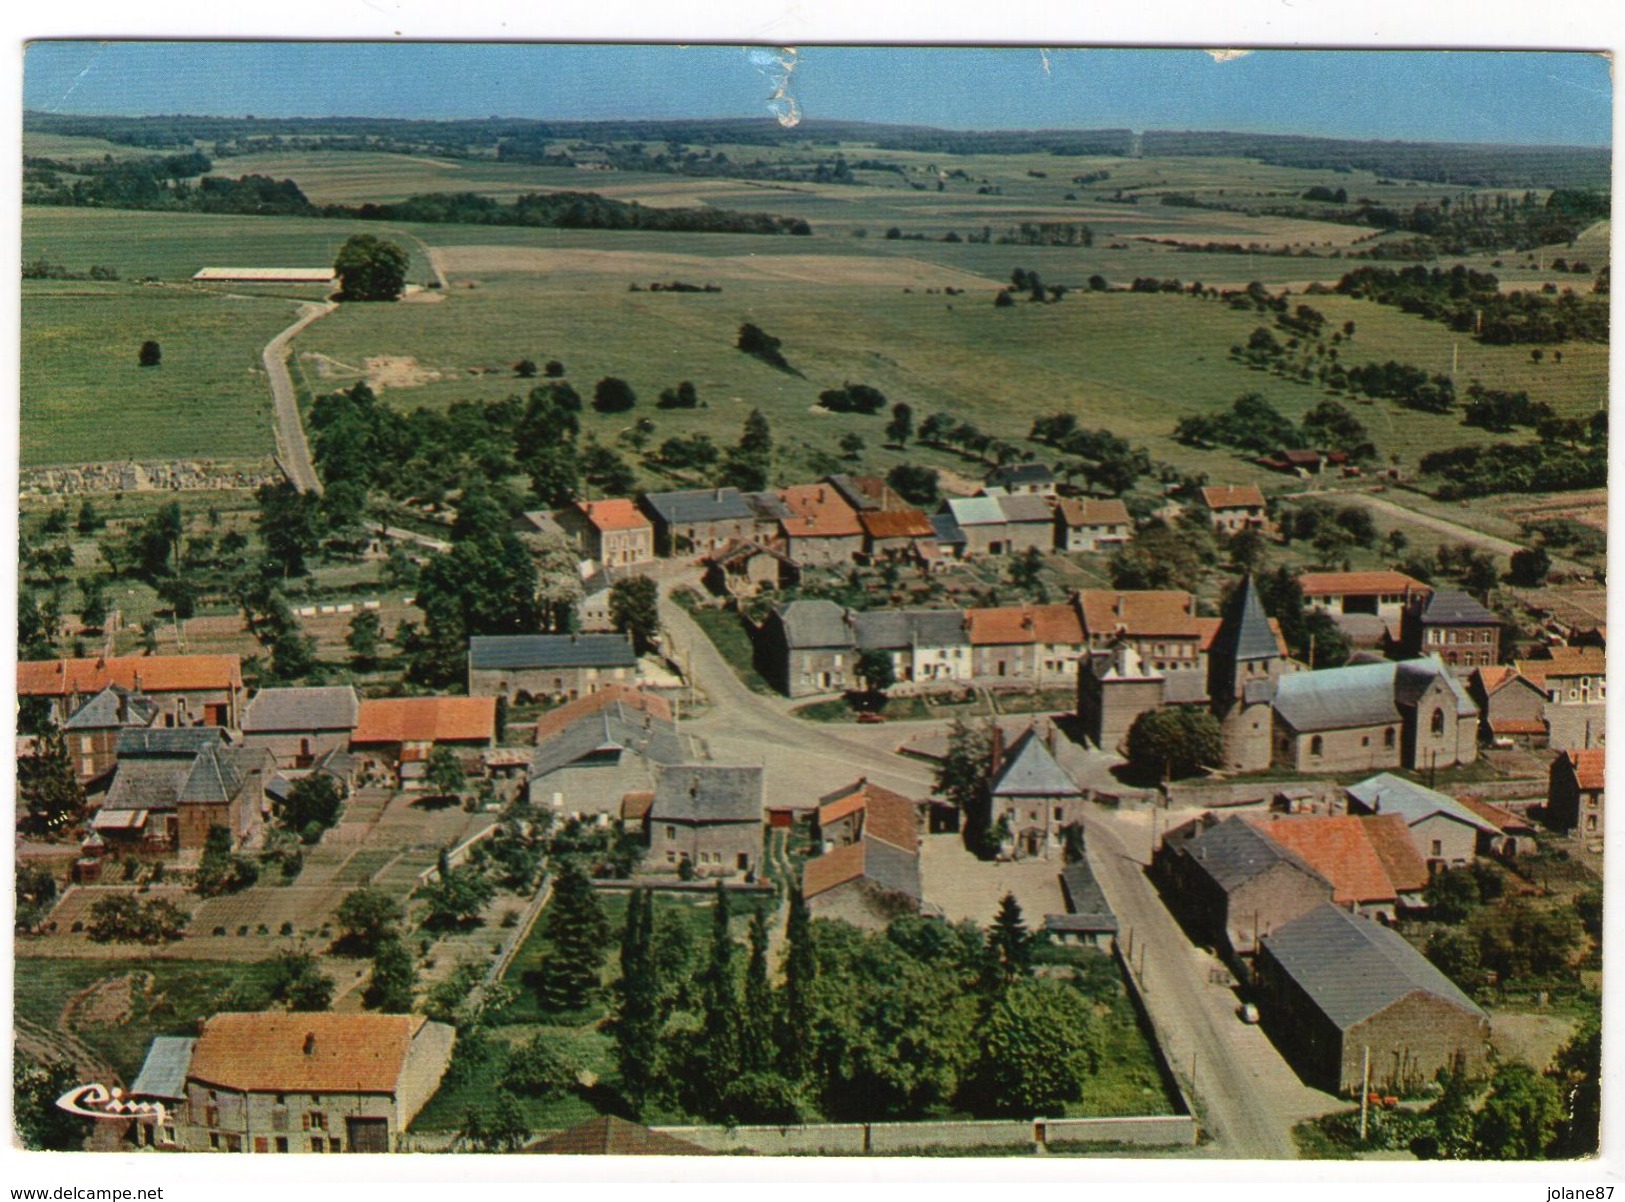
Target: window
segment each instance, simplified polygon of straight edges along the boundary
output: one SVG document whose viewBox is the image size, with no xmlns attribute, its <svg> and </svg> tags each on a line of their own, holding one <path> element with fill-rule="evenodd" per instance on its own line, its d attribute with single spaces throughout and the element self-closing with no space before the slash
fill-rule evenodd
<svg viewBox="0 0 1625 1202">
<path fill-rule="evenodd" d="M 1370 743 L 1370 739 L 1369 736 L 1362 736 L 1361 743 L 1362 747 L 1369 747 Z"/>
<path fill-rule="evenodd" d="M 209 1145 L 211 1149 L 218 1151 L 220 1147 L 220 1139 L 218 1133 L 214 1132 L 209 1132 Z"/>
<path fill-rule="evenodd" d="M 254 1138 L 254 1144 L 253 1149 L 256 1154 L 265 1154 L 269 1152 L 269 1143 L 267 1137 L 260 1136 Z"/>
<path fill-rule="evenodd" d="M 322 1130 L 326 1130 L 326 1117 L 324 1112 L 314 1111 L 309 1114 L 309 1124 L 312 1129 Z"/>
<path fill-rule="evenodd" d="M 321 1153 L 325 1152 L 325 1140 L 321 1137 L 313 1136 L 310 1141 L 312 1153 Z"/>
<path fill-rule="evenodd" d="M 1317 758 L 1323 756 L 1324 744 L 1323 736 L 1314 735 L 1310 742 L 1310 755 Z"/>
<path fill-rule="evenodd" d="M 1436 857 L 1442 856 L 1442 840 L 1436 839 L 1431 841 L 1430 848 L 1430 855 Z"/>
<path fill-rule="evenodd" d="M 333 1153 L 341 1153 L 343 1150 L 343 1142 L 340 1138 L 334 1137 L 329 1141 L 329 1151 Z"/>
<path fill-rule="evenodd" d="M 1442 709 L 1434 709 L 1430 723 L 1430 729 L 1433 736 L 1442 736 L 1445 729 L 1445 717 Z"/>
<path fill-rule="evenodd" d="M 1396 733 L 1394 728 L 1390 727 L 1384 731 L 1384 745 L 1385 749 L 1393 749 L 1395 745 Z"/>
<path fill-rule="evenodd" d="M 274 1144 L 275 1152 L 285 1154 L 289 1152 L 289 1142 L 287 1137 L 276 1137 Z"/>
<path fill-rule="evenodd" d="M 1055 806 L 1053 812 L 1053 821 L 1060 822 L 1064 820 L 1064 808 L 1061 806 Z"/>
<path fill-rule="evenodd" d="M 286 1095 L 279 1093 L 275 1095 L 274 1101 L 276 1106 L 286 1106 Z"/>
</svg>

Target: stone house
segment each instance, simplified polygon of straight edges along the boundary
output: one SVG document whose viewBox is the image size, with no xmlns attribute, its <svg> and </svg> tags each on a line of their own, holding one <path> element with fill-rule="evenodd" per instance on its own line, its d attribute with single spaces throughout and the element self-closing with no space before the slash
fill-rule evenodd
<svg viewBox="0 0 1625 1202">
<path fill-rule="evenodd" d="M 613 498 L 596 501 L 579 501 L 559 511 L 558 522 L 579 544 L 584 554 L 602 568 L 623 568 L 653 561 L 655 557 L 654 526 L 632 499 Z"/>
<path fill-rule="evenodd" d="M 855 644 L 853 631 L 843 608 L 825 599 L 800 599 L 775 608 L 765 619 L 755 641 L 757 669 L 784 695 L 793 698 L 854 688 Z"/>
<path fill-rule="evenodd" d="M 965 615 L 967 632 L 972 651 L 972 675 L 976 681 L 990 685 L 1017 684 L 1044 687 L 1064 687 L 1074 683 L 1085 645 L 1081 620 L 1075 605 L 1068 603 L 1025 605 L 966 610 Z"/>
<path fill-rule="evenodd" d="M 689 556 L 715 551 L 731 541 L 754 541 L 777 533 L 771 525 L 765 529 L 760 511 L 746 495 L 733 488 L 719 488 L 644 494 L 640 499 L 640 506 L 652 523 L 656 552 L 663 556 Z"/>
<path fill-rule="evenodd" d="M 244 745 L 266 749 L 280 768 L 307 768 L 320 756 L 347 747 L 359 719 L 360 698 L 351 686 L 326 687 L 266 688 L 258 691 L 246 707 L 241 721 Z"/>
<path fill-rule="evenodd" d="M 1477 759 L 1479 711 L 1463 686 L 1436 658 L 1420 658 L 1397 663 L 1391 661 L 1283 675 L 1278 682 L 1274 699 L 1274 762 L 1300 772 L 1353 772 L 1399 767 L 1415 770 L 1472 763 Z"/>
<path fill-rule="evenodd" d="M 159 705 L 143 694 L 110 684 L 78 708 L 63 725 L 65 744 L 81 784 L 90 785 L 103 780 L 116 764 L 118 736 L 126 729 L 140 730 L 152 727 L 160 714 Z"/>
<path fill-rule="evenodd" d="M 1406 656 L 1437 656 L 1454 674 L 1466 676 L 1478 667 L 1487 667 L 1498 663 L 1501 620 L 1471 596 L 1458 591 L 1441 591 L 1430 594 L 1414 594 L 1407 605 L 1402 620 L 1402 648 Z"/>
<path fill-rule="evenodd" d="M 1255 987 L 1266 1032 L 1308 1083 L 1345 1096 L 1361 1092 L 1368 1052 L 1371 1090 L 1383 1094 L 1413 1094 L 1432 1082 L 1442 1069 L 1479 1075 L 1487 1062 L 1490 1024 L 1486 1013 L 1397 933 L 1372 920 L 1326 903 L 1262 936 L 1255 962 Z"/>
<path fill-rule="evenodd" d="M 1333 899 L 1334 886 L 1299 855 L 1239 815 L 1220 820 L 1208 814 L 1167 832 L 1153 855 L 1151 872 L 1168 906 L 1194 938 L 1233 958 L 1254 954 L 1260 938 Z"/>
<path fill-rule="evenodd" d="M 1255 485 L 1219 485 L 1202 487 L 1200 491 L 1201 498 L 1209 514 L 1214 534 L 1227 539 L 1245 529 L 1267 530 L 1268 524 L 1266 502 L 1261 490 Z"/>
<path fill-rule="evenodd" d="M 655 789 L 645 820 L 645 835 L 649 848 L 646 869 L 657 872 L 678 872 L 685 860 L 699 877 L 727 877 L 741 874 L 756 875 L 761 857 L 764 826 L 763 768 L 709 765 L 666 765 L 657 769 Z"/>
<path fill-rule="evenodd" d="M 1054 549 L 1054 517 L 1050 502 L 1042 495 L 1016 494 L 997 497 L 1005 522 L 1008 554 L 1021 554 L 1031 551 L 1048 552 Z"/>
<path fill-rule="evenodd" d="M 1547 658 L 1517 661 L 1517 672 L 1545 694 L 1544 719 L 1549 747 L 1558 750 L 1582 749 L 1602 746 L 1605 740 L 1606 710 L 1606 656 L 1603 648 L 1556 646 L 1547 649 Z"/>
<path fill-rule="evenodd" d="M 962 533 L 963 545 L 961 553 L 964 557 L 1005 555 L 1010 552 L 1010 533 L 1006 516 L 998 497 L 983 495 L 969 498 L 950 498 L 943 503 L 943 511 L 951 516 L 954 526 Z M 939 544 L 942 540 L 942 531 L 938 529 Z"/>
<path fill-rule="evenodd" d="M 1397 814 L 1405 820 L 1413 845 L 1431 872 L 1466 867 L 1472 864 L 1485 837 L 1494 837 L 1502 832 L 1471 809 L 1449 796 L 1389 773 L 1383 773 L 1348 787 L 1345 792 L 1350 813 L 1376 815 Z"/>
<path fill-rule="evenodd" d="M 180 1076 L 184 1098 L 150 1142 L 179 1151 L 249 1153 L 380 1153 L 401 1151 L 401 1135 L 438 1088 L 451 1059 L 456 1029 L 420 1016 L 369 1013 L 279 1012 L 221 1013 L 204 1020 L 189 1049 L 156 1040 L 140 1079 L 159 1089 L 171 1089 L 173 1077 Z"/>
<path fill-rule="evenodd" d="M 265 751 L 231 745 L 219 727 L 176 728 L 127 729 L 119 735 L 116 765 L 106 794 L 93 816 L 86 850 L 94 857 L 123 851 L 161 855 L 202 850 L 211 826 L 229 829 L 235 846 L 254 834 L 263 823 L 266 785 L 274 766 Z"/>
<path fill-rule="evenodd" d="M 1501 745 L 1516 743 L 1531 745 L 1545 742 L 1547 731 L 1545 717 L 1547 698 L 1541 687 L 1523 675 L 1514 666 L 1495 665 L 1475 669 L 1468 683 L 1469 691 L 1481 712 L 1481 733 L 1486 740 Z"/>
<path fill-rule="evenodd" d="M 351 738 L 351 748 L 364 759 L 375 757 L 397 774 L 402 788 L 421 787 L 428 761 L 435 748 L 446 747 L 457 753 L 471 772 L 480 769 L 479 753 L 495 745 L 496 697 L 430 696 L 363 700 L 359 710 L 357 727 Z"/>
<path fill-rule="evenodd" d="M 963 612 L 956 610 L 877 610 L 853 613 L 849 619 L 853 632 L 856 652 L 882 651 L 891 654 L 897 683 L 905 685 L 919 683 L 968 682 L 972 677 L 971 650 Z"/>
<path fill-rule="evenodd" d="M 1065 552 L 1104 552 L 1113 550 L 1127 543 L 1133 536 L 1134 524 L 1125 504 L 1119 499 L 1062 498 L 1054 508 L 1055 549 Z"/>
<path fill-rule="evenodd" d="M 1054 473 L 1047 464 L 1037 462 L 1010 463 L 996 468 L 986 478 L 985 483 L 990 489 L 998 488 L 1013 496 L 1028 495 L 1051 498 L 1057 495 L 1057 483 Z"/>
<path fill-rule="evenodd" d="M 790 487 L 779 490 L 778 496 L 790 512 L 779 524 L 786 552 L 795 561 L 805 566 L 836 566 L 853 562 L 864 550 L 865 537 L 857 512 L 831 484 L 820 483 Z"/>
<path fill-rule="evenodd" d="M 1416 910 L 1423 905 L 1422 894 L 1430 879 L 1429 869 L 1412 842 L 1410 830 L 1401 814 L 1386 813 L 1367 816 L 1320 814 L 1276 815 L 1252 820 L 1264 834 L 1302 859 L 1333 885 L 1332 901 L 1345 909 L 1390 923 L 1397 919 L 1401 910 Z"/>
<path fill-rule="evenodd" d="M 803 895 L 813 916 L 845 920 L 865 929 L 880 929 L 898 915 L 920 913 L 922 897 L 919 857 L 919 811 L 914 801 L 860 779 L 856 784 L 823 798 L 816 815 L 817 836 L 825 847 L 824 853 L 806 862 L 802 876 Z"/>
<path fill-rule="evenodd" d="M 524 694 L 534 698 L 576 698 L 588 695 L 610 683 L 633 684 L 639 679 L 639 665 L 630 636 L 623 634 L 541 634 L 531 635 L 476 636 L 470 639 L 468 658 L 468 689 L 470 696 L 505 697 L 512 703 Z"/>
<path fill-rule="evenodd" d="M 653 792 L 657 768 L 692 762 L 696 753 L 689 738 L 679 730 L 670 703 L 655 694 L 613 684 L 600 691 L 544 713 L 538 720 L 536 746 L 528 758 L 527 787 L 529 804 L 561 816 L 616 814 L 629 794 Z"/>
<path fill-rule="evenodd" d="M 1605 752 L 1600 748 L 1565 750 L 1551 765 L 1545 813 L 1548 823 L 1558 829 L 1572 833 L 1589 842 L 1601 842 L 1604 832 Z"/>
<path fill-rule="evenodd" d="M 937 554 L 944 561 L 965 559 L 969 553 L 970 540 L 958 523 L 952 511 L 946 508 L 928 517 L 933 529 Z"/>
<path fill-rule="evenodd" d="M 1068 830 L 1082 826 L 1085 793 L 1074 778 L 1056 761 L 1053 750 L 1056 733 L 1052 724 L 1043 735 L 1035 724 L 1022 733 L 1005 752 L 1003 745 L 1003 727 L 994 726 L 993 775 L 990 787 L 993 828 L 1004 831 L 1004 845 L 1014 858 L 1061 856 Z"/>
<path fill-rule="evenodd" d="M 57 722 L 63 722 L 87 700 L 112 685 L 146 696 L 160 710 L 154 724 L 162 727 L 209 726 L 236 728 L 244 690 L 240 659 L 237 655 L 163 655 L 24 661 L 17 664 L 17 690 L 19 698 L 42 698 L 50 702 Z"/>
</svg>

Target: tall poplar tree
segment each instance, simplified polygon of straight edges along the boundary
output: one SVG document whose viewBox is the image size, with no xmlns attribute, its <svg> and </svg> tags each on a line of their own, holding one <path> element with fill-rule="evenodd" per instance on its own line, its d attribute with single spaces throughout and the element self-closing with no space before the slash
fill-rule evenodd
<svg viewBox="0 0 1625 1202">
<path fill-rule="evenodd" d="M 791 892 L 787 929 L 785 981 L 782 991 L 783 1003 L 778 1012 L 778 1037 L 781 1073 L 792 1083 L 802 1083 L 811 1072 L 811 1042 L 812 992 L 817 969 L 810 929 L 810 914 L 801 890 L 798 886 Z"/>
<path fill-rule="evenodd" d="M 649 890 L 632 891 L 623 928 L 620 957 L 622 976 L 618 986 L 618 1010 L 612 1026 L 623 1093 L 635 1110 L 641 1112 L 654 1092 L 660 1031 L 662 1020 L 659 984 L 653 961 L 653 900 Z"/>
<path fill-rule="evenodd" d="M 740 1013 L 741 1001 L 734 961 L 735 950 L 730 931 L 731 909 L 726 891 L 720 881 L 715 892 L 711 953 L 703 984 L 700 1047 L 701 1077 L 700 1109 L 707 1114 L 716 1113 L 726 1093 L 738 1074 L 740 1062 Z"/>
</svg>

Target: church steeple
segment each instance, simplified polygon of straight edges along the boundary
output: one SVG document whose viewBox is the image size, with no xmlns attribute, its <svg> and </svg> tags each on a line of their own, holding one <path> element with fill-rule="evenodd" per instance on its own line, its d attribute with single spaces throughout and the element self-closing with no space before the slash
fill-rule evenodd
<svg viewBox="0 0 1625 1202">
<path fill-rule="evenodd" d="M 1233 592 L 1225 607 L 1221 625 L 1209 650 L 1209 695 L 1217 703 L 1241 696 L 1245 690 L 1247 681 L 1271 677 L 1281 654 L 1275 632 L 1271 626 L 1253 577 L 1248 574 Z"/>
</svg>

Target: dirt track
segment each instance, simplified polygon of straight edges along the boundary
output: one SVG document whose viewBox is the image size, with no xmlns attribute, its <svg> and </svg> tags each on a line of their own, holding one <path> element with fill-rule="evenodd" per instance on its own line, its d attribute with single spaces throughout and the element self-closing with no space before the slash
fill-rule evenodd
<svg viewBox="0 0 1625 1202">
<path fill-rule="evenodd" d="M 437 265 L 456 274 L 541 273 L 569 275 L 603 275 L 644 283 L 677 279 L 699 284 L 710 282 L 791 282 L 823 286 L 928 287 L 991 287 L 994 282 L 976 274 L 901 257 L 848 255 L 784 254 L 710 257 L 684 254 L 502 246 L 437 247 L 432 255 Z"/>
</svg>

